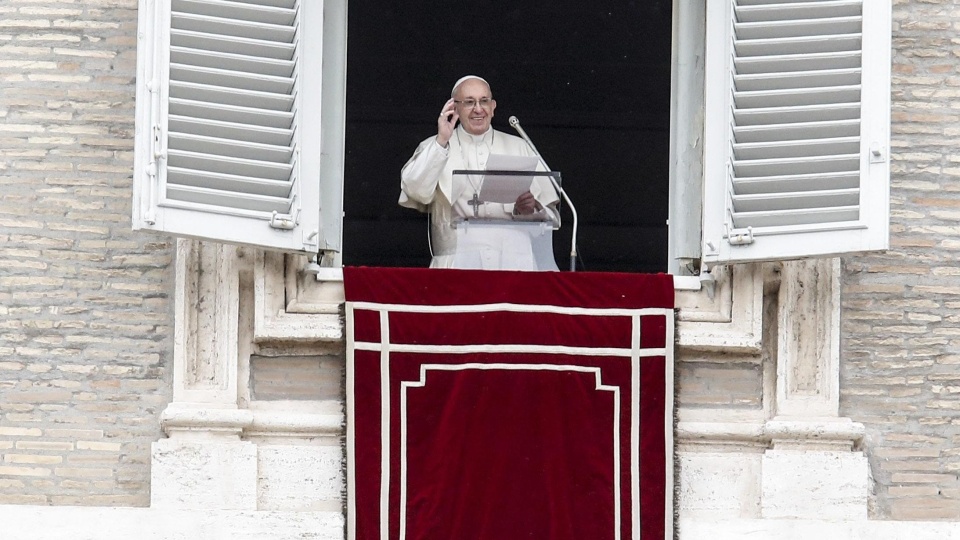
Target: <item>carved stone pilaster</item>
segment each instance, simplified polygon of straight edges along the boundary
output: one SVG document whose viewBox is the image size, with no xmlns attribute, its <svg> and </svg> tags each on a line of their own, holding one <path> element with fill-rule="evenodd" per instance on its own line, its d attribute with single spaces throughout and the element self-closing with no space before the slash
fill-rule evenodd
<svg viewBox="0 0 960 540">
<path fill-rule="evenodd" d="M 866 458 L 857 449 L 864 435 L 864 426 L 839 416 L 839 367 L 840 268 L 839 259 L 811 259 L 783 263 L 778 300 L 775 416 L 765 424 L 764 432 L 770 437 L 770 448 L 764 453 L 761 463 L 761 514 L 763 518 L 867 519 L 869 467 Z"/>
<path fill-rule="evenodd" d="M 237 396 L 239 276 L 237 265 L 238 247 L 182 239 L 177 241 L 174 353 L 174 374 L 173 403 L 188 403 L 217 408 L 237 408 Z"/>
<path fill-rule="evenodd" d="M 151 478 L 151 505 L 160 508 L 193 508 L 252 510 L 257 508 L 257 445 L 240 440 L 244 427 L 252 423 L 252 413 L 238 409 L 239 262 L 243 254 L 242 248 L 187 240 L 177 240 L 173 400 L 161 415 L 161 425 L 170 438 L 154 442 L 152 449 Z"/>
<path fill-rule="evenodd" d="M 839 259 L 811 259 L 783 263 L 780 282 L 778 323 L 779 333 L 778 346 L 776 410 L 778 416 L 809 418 L 814 417 L 837 417 L 839 409 L 839 313 L 840 276 Z"/>
</svg>

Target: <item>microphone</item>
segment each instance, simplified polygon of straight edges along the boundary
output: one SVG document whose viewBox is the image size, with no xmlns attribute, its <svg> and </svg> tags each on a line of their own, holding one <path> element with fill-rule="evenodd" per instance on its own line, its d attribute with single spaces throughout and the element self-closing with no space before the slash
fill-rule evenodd
<svg viewBox="0 0 960 540">
<path fill-rule="evenodd" d="M 573 219 L 570 259 L 570 264 L 569 268 L 572 273 L 576 270 L 576 257 L 577 253 L 576 246 L 578 223 L 578 216 L 574 205 L 566 193 L 551 174 L 548 177 L 557 191 L 568 205 L 571 211 Z M 508 123 L 513 127 L 529 146 L 545 169 L 549 171 L 553 170 L 548 165 L 520 124 L 516 116 L 509 116 Z"/>
</svg>

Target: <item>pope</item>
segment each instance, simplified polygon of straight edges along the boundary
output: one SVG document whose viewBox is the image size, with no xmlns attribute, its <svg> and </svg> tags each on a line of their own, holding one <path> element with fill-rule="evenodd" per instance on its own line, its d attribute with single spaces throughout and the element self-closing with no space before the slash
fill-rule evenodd
<svg viewBox="0 0 960 540">
<path fill-rule="evenodd" d="M 468 75 L 458 80 L 453 86 L 450 99 L 445 102 L 437 118 L 437 134 L 422 141 L 401 171 L 401 190 L 399 205 L 430 214 L 431 268 L 473 268 L 529 270 L 552 270 L 556 268 L 551 256 L 544 269 L 533 252 L 530 235 L 509 226 L 486 228 L 482 234 L 458 235 L 456 228 L 464 219 L 479 218 L 486 220 L 533 221 L 549 221 L 558 226 L 557 195 L 548 177 L 534 175 L 529 189 L 512 203 L 479 202 L 477 196 L 482 186 L 482 175 L 453 175 L 453 170 L 484 170 L 491 154 L 534 156 L 534 152 L 523 139 L 491 128 L 491 123 L 497 104 L 487 81 L 475 75 Z"/>
</svg>

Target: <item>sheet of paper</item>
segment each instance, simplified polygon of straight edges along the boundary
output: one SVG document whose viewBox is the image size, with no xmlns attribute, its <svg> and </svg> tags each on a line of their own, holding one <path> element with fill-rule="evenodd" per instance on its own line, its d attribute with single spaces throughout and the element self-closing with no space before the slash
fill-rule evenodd
<svg viewBox="0 0 960 540">
<path fill-rule="evenodd" d="M 514 203 L 519 196 L 530 189 L 531 184 L 535 176 L 519 175 L 507 175 L 485 174 L 479 196 L 480 201 L 500 203 Z M 531 172 L 537 169 L 538 158 L 533 156 L 519 156 L 496 154 L 491 154 L 488 159 L 486 169 L 490 171 L 524 171 Z"/>
</svg>

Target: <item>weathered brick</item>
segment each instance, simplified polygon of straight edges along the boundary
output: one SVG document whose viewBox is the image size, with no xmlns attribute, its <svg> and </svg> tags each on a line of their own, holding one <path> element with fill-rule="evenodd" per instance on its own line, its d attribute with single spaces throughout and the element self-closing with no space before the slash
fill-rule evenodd
<svg viewBox="0 0 960 540">
<path fill-rule="evenodd" d="M 898 499 L 890 501 L 891 509 L 891 515 L 894 519 L 911 520 L 956 519 L 960 514 L 960 501 L 937 498 L 918 498 Z"/>
<path fill-rule="evenodd" d="M 56 476 L 61 477 L 68 477 L 72 478 L 76 477 L 85 478 L 92 478 L 96 477 L 100 478 L 105 477 L 109 477 L 113 475 L 113 470 L 105 468 L 88 468 L 66 467 L 58 467 L 54 469 Z"/>
<path fill-rule="evenodd" d="M 92 441 L 85 441 L 81 440 L 76 442 L 76 449 L 81 450 L 103 451 L 110 452 L 116 452 L 120 451 L 122 445 L 119 443 Z"/>
<path fill-rule="evenodd" d="M 0 437 L 38 437 L 42 435 L 42 430 L 38 428 L 8 427 L 0 426 Z"/>
<path fill-rule="evenodd" d="M 47 504 L 47 497 L 43 495 L 19 494 L 14 494 L 0 493 L 0 504 L 12 504 L 35 505 L 43 505 Z"/>
<path fill-rule="evenodd" d="M 51 470 L 47 468 L 29 467 L 24 467 L 0 465 L 0 475 L 13 476 L 48 476 L 51 474 Z"/>
<path fill-rule="evenodd" d="M 27 450 L 58 451 L 68 451 L 73 450 L 73 443 L 67 442 L 32 441 L 17 441 L 14 447 L 18 450 Z"/>
<path fill-rule="evenodd" d="M 63 460 L 63 456 L 41 455 L 7 454 L 4 454 L 3 459 L 4 463 L 19 464 L 48 465 L 61 463 Z"/>
<path fill-rule="evenodd" d="M 893 497 L 934 497 L 940 494 L 940 491 L 934 486 L 891 486 L 887 492 Z"/>
<path fill-rule="evenodd" d="M 98 439 L 103 437 L 103 430 L 64 429 L 47 429 L 44 433 L 46 437 L 55 438 L 71 438 L 94 439 Z"/>
</svg>

